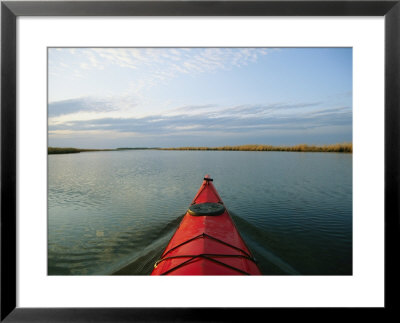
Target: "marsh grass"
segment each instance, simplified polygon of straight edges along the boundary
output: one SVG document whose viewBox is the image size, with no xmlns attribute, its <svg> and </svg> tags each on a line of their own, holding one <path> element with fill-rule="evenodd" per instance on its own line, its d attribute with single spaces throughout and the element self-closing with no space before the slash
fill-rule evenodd
<svg viewBox="0 0 400 323">
<path fill-rule="evenodd" d="M 339 143 L 341 144 L 324 145 L 320 146 L 303 144 L 291 146 L 254 145 L 223 146 L 219 147 L 186 147 L 164 148 L 128 148 L 106 149 L 84 149 L 70 148 L 48 147 L 48 154 L 62 154 L 86 152 L 103 151 L 112 151 L 135 150 L 181 150 L 226 151 L 277 151 L 300 152 L 325 152 L 348 153 L 352 153 L 352 143 Z"/>
<path fill-rule="evenodd" d="M 352 153 L 352 143 L 339 143 L 341 144 L 324 145 L 320 146 L 312 145 L 302 144 L 291 146 L 283 146 L 261 145 L 246 145 L 232 146 L 210 147 L 190 147 L 168 148 L 160 148 L 163 150 L 203 150 L 226 151 L 278 151 L 301 152 L 333 152 Z"/>
</svg>

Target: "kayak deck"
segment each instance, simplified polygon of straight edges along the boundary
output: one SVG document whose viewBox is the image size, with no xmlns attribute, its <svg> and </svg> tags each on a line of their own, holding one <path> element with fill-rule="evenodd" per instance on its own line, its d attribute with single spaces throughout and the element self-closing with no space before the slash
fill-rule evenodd
<svg viewBox="0 0 400 323">
<path fill-rule="evenodd" d="M 210 177 L 206 176 L 197 194 L 175 233 L 169 242 L 161 257 L 155 264 L 152 275 L 260 275 L 261 273 L 255 261 L 236 228 L 234 223 L 215 188 Z"/>
</svg>

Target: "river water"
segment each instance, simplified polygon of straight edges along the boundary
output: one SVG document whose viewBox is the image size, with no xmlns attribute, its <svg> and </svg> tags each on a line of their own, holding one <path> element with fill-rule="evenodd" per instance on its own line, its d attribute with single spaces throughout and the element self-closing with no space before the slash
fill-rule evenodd
<svg viewBox="0 0 400 323">
<path fill-rule="evenodd" d="M 263 275 L 352 275 L 352 154 L 335 153 L 200 151 L 126 150 L 122 151 L 92 152 L 48 156 L 48 275 L 149 275 L 156 261 L 174 232 L 201 184 L 205 174 L 211 174 L 216 188 L 229 211 L 241 235 L 257 260 Z"/>
</svg>

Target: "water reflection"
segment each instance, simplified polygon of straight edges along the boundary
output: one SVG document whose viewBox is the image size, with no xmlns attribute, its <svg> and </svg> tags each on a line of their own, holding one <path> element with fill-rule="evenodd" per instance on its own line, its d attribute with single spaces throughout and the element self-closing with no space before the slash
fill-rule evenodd
<svg viewBox="0 0 400 323">
<path fill-rule="evenodd" d="M 214 183 L 245 240 L 257 258 L 264 274 L 352 274 L 352 154 L 316 153 L 201 151 L 121 151 L 49 156 L 48 201 L 48 274 L 53 275 L 105 275 L 113 273 L 122 274 L 147 275 L 179 223 L 181 217 L 197 192 L 204 174 L 209 173 L 214 177 Z"/>
</svg>

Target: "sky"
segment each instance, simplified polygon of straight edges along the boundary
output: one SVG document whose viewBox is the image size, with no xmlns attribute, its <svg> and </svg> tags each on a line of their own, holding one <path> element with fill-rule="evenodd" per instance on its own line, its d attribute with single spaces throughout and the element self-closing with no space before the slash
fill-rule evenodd
<svg viewBox="0 0 400 323">
<path fill-rule="evenodd" d="M 48 48 L 48 146 L 57 147 L 98 148 L 141 147 L 217 146 L 253 144 L 278 145 L 313 144 L 318 145 L 352 142 L 352 48 L 241 48 Z"/>
</svg>

